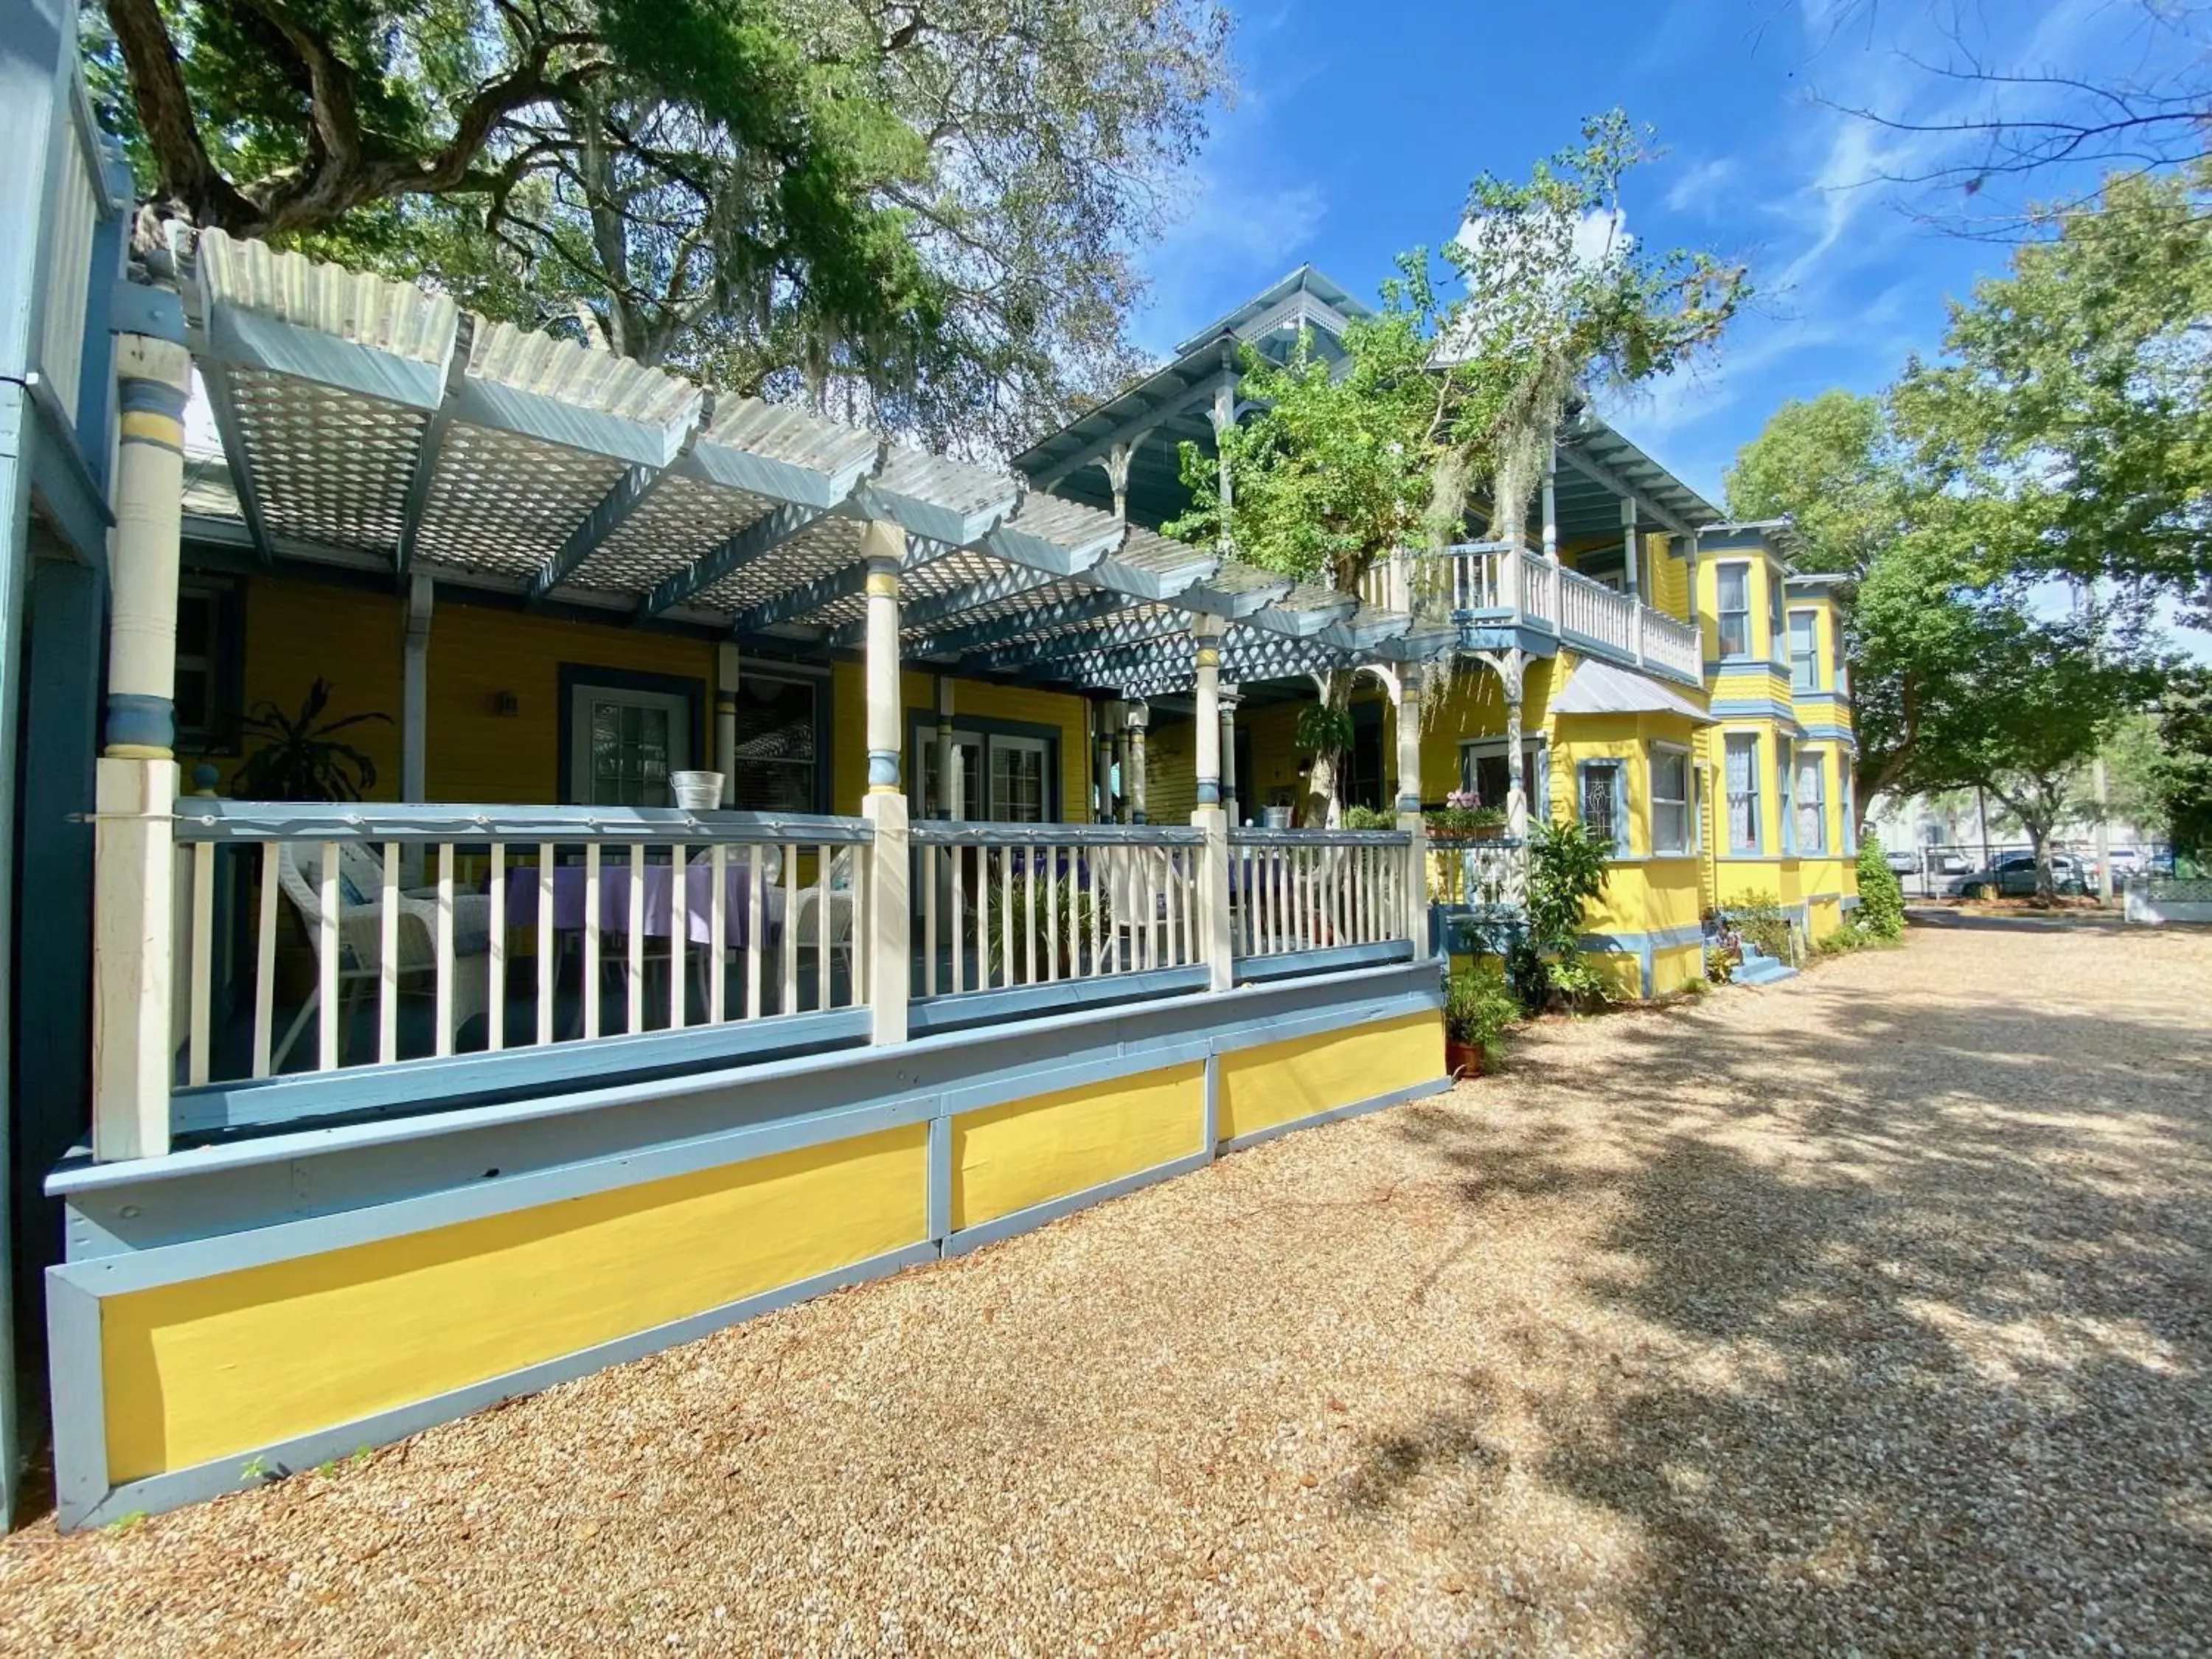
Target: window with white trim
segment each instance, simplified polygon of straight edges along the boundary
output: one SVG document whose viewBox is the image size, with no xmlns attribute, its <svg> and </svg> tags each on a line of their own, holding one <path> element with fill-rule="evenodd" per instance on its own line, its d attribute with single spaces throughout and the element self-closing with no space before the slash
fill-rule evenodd
<svg viewBox="0 0 2212 1659">
<path fill-rule="evenodd" d="M 1671 744 L 1654 744 L 1650 751 L 1651 844 L 1654 855 L 1683 855 L 1692 851 L 1691 769 L 1688 750 Z"/>
<path fill-rule="evenodd" d="M 1749 633 L 1748 562 L 1732 562 L 1718 564 L 1716 572 L 1717 599 L 1719 651 L 1723 657 L 1740 657 L 1750 654 Z"/>
<path fill-rule="evenodd" d="M 989 759 L 990 817 L 994 822 L 1034 823 L 1046 822 L 1047 744 L 1041 740 L 993 734 L 988 747 Z"/>
<path fill-rule="evenodd" d="M 1817 629 L 1820 613 L 1811 610 L 1793 610 L 1789 616 L 1789 640 L 1792 690 L 1797 692 L 1816 691 L 1819 683 Z"/>
<path fill-rule="evenodd" d="M 1817 750 L 1800 750 L 1796 760 L 1796 775 L 1793 799 L 1797 824 L 1796 844 L 1800 854 L 1822 855 L 1827 849 L 1826 823 L 1826 757 L 1824 752 Z"/>
<path fill-rule="evenodd" d="M 1794 766 L 1792 741 L 1777 734 L 1777 776 L 1783 853 L 1787 857 L 1797 854 L 1796 829 L 1793 800 Z"/>
<path fill-rule="evenodd" d="M 1616 758 L 1582 762 L 1577 768 L 1579 816 L 1594 839 L 1601 844 L 1609 843 L 1615 857 L 1626 857 L 1630 853 L 1626 765 Z"/>
<path fill-rule="evenodd" d="M 1784 591 L 1783 576 L 1777 567 L 1769 562 L 1765 568 L 1768 602 L 1768 631 L 1766 656 L 1771 660 L 1783 650 L 1784 644 Z"/>
<path fill-rule="evenodd" d="M 820 747 L 817 738 L 817 682 L 809 678 L 757 673 L 748 667 L 740 674 L 737 691 L 734 794 L 736 807 L 747 811 L 811 812 L 818 810 Z"/>
<path fill-rule="evenodd" d="M 1734 853 L 1755 853 L 1760 850 L 1759 774 L 1759 734 L 1755 732 L 1730 732 L 1725 738 L 1725 784 L 1729 824 L 1729 848 Z"/>
</svg>

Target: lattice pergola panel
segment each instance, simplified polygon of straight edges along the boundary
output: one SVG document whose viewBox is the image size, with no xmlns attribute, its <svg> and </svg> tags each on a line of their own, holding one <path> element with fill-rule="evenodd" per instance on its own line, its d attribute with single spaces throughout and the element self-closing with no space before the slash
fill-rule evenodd
<svg viewBox="0 0 2212 1659">
<path fill-rule="evenodd" d="M 240 368 L 230 375 L 233 403 L 270 528 L 276 535 L 389 556 L 398 545 L 412 462 L 428 418 L 418 410 L 284 375 Z"/>
<path fill-rule="evenodd" d="M 419 544 L 422 556 L 467 568 L 529 576 L 543 568 L 579 524 L 585 520 L 626 471 L 623 461 L 457 422 L 446 439 L 424 507 Z"/>
<path fill-rule="evenodd" d="M 579 586 L 626 592 L 646 592 L 773 510 L 776 503 L 750 492 L 720 487 L 680 477 L 665 478 L 624 520 L 617 532 L 580 565 L 572 580 Z"/>
<path fill-rule="evenodd" d="M 189 305 L 234 477 L 252 482 L 235 499 L 256 542 L 347 550 L 543 599 L 567 591 L 642 611 L 725 618 L 732 628 L 849 649 L 862 640 L 866 607 L 859 548 L 865 522 L 885 520 L 905 532 L 900 633 L 910 661 L 1047 683 L 1163 695 L 1191 684 L 1194 617 L 1225 617 L 1224 673 L 1260 679 L 1449 645 L 1411 631 L 1411 620 L 1119 522 L 1096 507 L 1024 488 L 1009 472 L 901 446 L 808 411 L 738 398 L 714 402 L 680 377 L 565 341 L 477 319 L 464 326 L 448 300 L 207 233 Z"/>
</svg>

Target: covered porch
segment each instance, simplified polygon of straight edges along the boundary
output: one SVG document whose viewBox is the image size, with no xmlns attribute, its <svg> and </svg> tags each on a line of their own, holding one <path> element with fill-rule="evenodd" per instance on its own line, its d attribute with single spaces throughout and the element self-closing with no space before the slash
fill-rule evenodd
<svg viewBox="0 0 2212 1659">
<path fill-rule="evenodd" d="M 93 1155 L 103 1163 L 320 1122 L 457 1109 L 540 1092 L 901 1042 L 1063 1012 L 1405 962 L 1429 954 L 1417 737 L 1422 661 L 1454 643 L 1452 630 L 1176 542 L 981 465 L 906 449 L 797 410 L 713 393 L 603 352 L 465 317 L 446 299 L 209 234 L 175 249 L 185 327 L 125 393 L 179 412 L 197 368 L 226 465 L 188 466 L 162 445 L 123 474 L 118 510 L 144 530 L 118 547 L 110 743 L 102 760 Z M 1375 668 L 1400 706 L 1395 830 L 1263 830 L 1232 817 L 1235 690 L 1359 665 Z M 331 714 L 397 710 L 357 732 L 392 762 L 362 802 L 236 799 L 240 752 L 220 743 L 220 678 L 235 705 L 293 700 L 308 671 L 337 684 Z M 681 770 L 720 774 L 718 805 L 670 804 Z M 1154 726 L 1178 732 L 1178 776 L 1147 764 Z"/>
</svg>

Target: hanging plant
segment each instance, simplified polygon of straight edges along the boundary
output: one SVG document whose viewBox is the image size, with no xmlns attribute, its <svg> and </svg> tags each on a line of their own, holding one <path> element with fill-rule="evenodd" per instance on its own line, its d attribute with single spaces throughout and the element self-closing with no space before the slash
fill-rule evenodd
<svg viewBox="0 0 2212 1659">
<path fill-rule="evenodd" d="M 270 700 L 258 703 L 242 722 L 246 735 L 266 740 L 249 755 L 234 778 L 233 791 L 237 799 L 252 800 L 298 802 L 359 800 L 375 783 L 378 771 L 368 754 L 336 737 L 337 733 L 370 723 L 391 724 L 389 716 L 374 711 L 324 720 L 333 692 L 328 681 L 318 676 L 298 711 L 289 714 Z"/>
<path fill-rule="evenodd" d="M 1350 748 L 1354 739 L 1352 718 L 1347 710 L 1333 708 L 1325 703 L 1316 703 L 1303 708 L 1296 723 L 1295 739 L 1298 750 L 1310 755 L 1334 754 Z"/>
</svg>

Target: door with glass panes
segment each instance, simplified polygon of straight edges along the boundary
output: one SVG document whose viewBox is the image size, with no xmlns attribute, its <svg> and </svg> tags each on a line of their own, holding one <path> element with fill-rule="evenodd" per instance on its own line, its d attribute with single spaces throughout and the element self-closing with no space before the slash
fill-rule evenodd
<svg viewBox="0 0 2212 1659">
<path fill-rule="evenodd" d="M 691 765 L 690 706 L 685 696 L 664 692 L 586 684 L 576 685 L 572 692 L 570 779 L 575 805 L 666 807 L 674 804 L 671 773 Z"/>
<path fill-rule="evenodd" d="M 956 728 L 951 737 L 954 763 L 953 793 L 945 797 L 939 779 L 939 746 L 934 731 L 925 731 L 920 738 L 920 763 L 914 768 L 910 806 L 918 816 L 944 817 L 974 821 L 1041 823 L 1048 819 L 1048 744 L 1040 739 Z"/>
</svg>

